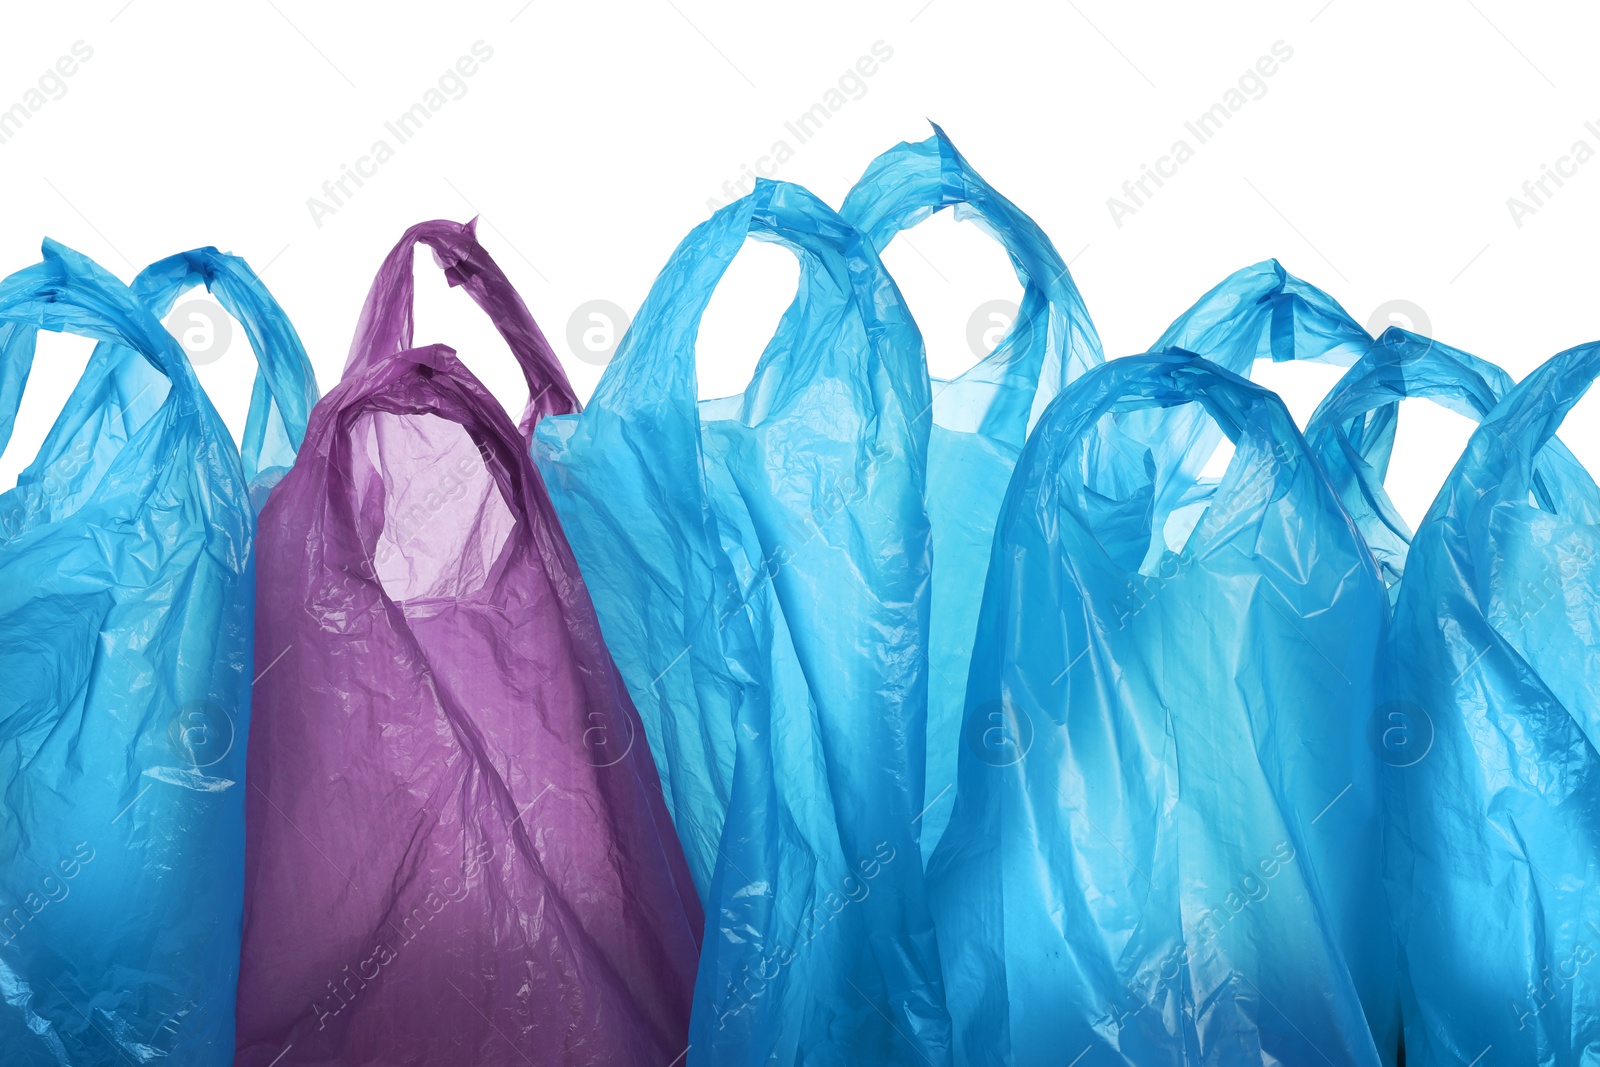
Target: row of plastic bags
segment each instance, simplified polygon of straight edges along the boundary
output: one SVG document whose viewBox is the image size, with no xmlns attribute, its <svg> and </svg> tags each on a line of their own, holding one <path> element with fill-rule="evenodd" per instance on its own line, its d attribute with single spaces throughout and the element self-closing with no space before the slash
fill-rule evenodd
<svg viewBox="0 0 1600 1067">
<path fill-rule="evenodd" d="M 1553 434 L 1600 369 L 1600 344 L 1560 353 L 1517 386 L 1494 365 L 1400 329 L 1374 340 L 1327 296 L 1268 262 L 1228 277 L 1139 356 L 1108 361 L 1063 260 L 1033 221 L 984 182 L 938 131 L 876 159 L 837 213 L 797 185 L 767 181 L 693 230 L 669 259 L 585 410 L 524 304 L 468 226 L 431 222 L 410 230 L 379 269 L 340 383 L 322 399 L 289 321 L 243 262 L 208 248 L 155 264 L 127 288 L 84 257 L 46 241 L 44 262 L 0 282 L 0 441 L 9 436 L 40 328 L 83 333 L 100 343 L 38 457 L 0 504 L 0 1059 L 9 1064 L 1019 1064 L 1395 1064 L 1403 1035 L 1407 1064 L 1576 1064 L 1600 1055 L 1599 894 L 1600 488 Z M 994 352 L 953 382 L 930 380 L 916 323 L 877 255 L 898 233 L 950 205 L 1005 246 L 1024 290 L 1016 322 Z M 800 287 L 742 396 L 697 400 L 697 324 L 721 275 L 747 237 L 781 242 L 800 260 Z M 413 347 L 412 256 L 420 243 L 491 318 L 523 369 L 531 396 L 518 426 L 446 346 Z M 240 449 L 158 319 L 202 282 L 244 326 L 261 364 Z M 1383 491 L 1401 399 L 1427 397 L 1482 423 L 1414 537 Z M 1246 380 L 1258 358 L 1349 366 L 1301 434 L 1276 395 Z M 1235 450 L 1220 480 L 1200 474 L 1223 435 Z"/>
</svg>

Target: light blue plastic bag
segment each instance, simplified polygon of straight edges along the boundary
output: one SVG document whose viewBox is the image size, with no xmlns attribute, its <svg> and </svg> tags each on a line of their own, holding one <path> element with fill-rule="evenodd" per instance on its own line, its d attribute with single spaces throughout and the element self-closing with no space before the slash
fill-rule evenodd
<svg viewBox="0 0 1600 1067">
<path fill-rule="evenodd" d="M 954 803 L 957 752 L 969 663 L 996 518 L 1014 466 L 1031 425 L 1064 384 L 1103 361 L 1099 339 L 1065 263 L 1035 222 L 993 189 L 971 167 L 936 125 L 934 136 L 918 144 L 901 143 L 873 160 L 839 212 L 881 252 L 898 233 L 953 205 L 957 219 L 970 219 L 1004 246 L 1024 289 L 1016 318 L 997 346 L 976 365 L 951 381 L 932 380 L 933 404 L 928 458 L 927 501 L 934 560 L 931 606 L 927 779 L 920 823 L 923 860 L 932 854 Z"/>
<path fill-rule="evenodd" d="M 244 746 L 251 678 L 253 512 L 239 450 L 203 392 L 182 350 L 137 295 L 87 258 L 47 240 L 42 263 L 0 281 L 0 446 L 9 439 L 40 329 L 83 334 L 101 341 L 36 459 L 0 499 L 0 860 L 0 1041 L 8 1067 L 173 1062 L 206 1067 L 231 1063 L 242 888 Z M 141 295 L 157 308 L 200 279 L 213 281 L 224 304 L 240 312 L 269 369 L 291 449 L 314 389 L 300 342 L 243 263 L 207 248 L 157 265 L 141 279 Z M 270 442 L 259 404 L 247 440 Z M 251 455 L 284 458 L 282 448 L 257 448 Z"/>
<path fill-rule="evenodd" d="M 1554 439 L 1557 426 L 1600 373 L 1600 343 L 1563 351 L 1528 376 L 1484 419 L 1411 542 L 1395 610 L 1391 700 L 1380 709 L 1379 722 L 1404 742 L 1390 775 L 1394 912 L 1404 954 L 1407 1067 L 1488 1062 L 1548 1066 L 1600 1062 L 1600 753 L 1600 491 Z"/>
<path fill-rule="evenodd" d="M 1377 765 L 1365 734 L 1376 651 L 1384 633 L 1383 584 L 1281 402 L 1271 393 L 1186 352 L 1114 360 L 1065 389 L 1035 428 L 1016 470 L 997 529 L 969 687 L 956 810 L 928 872 L 961 1064 L 1105 1062 L 1150 1065 L 1378 1064 L 1343 946 L 1362 932 L 1340 921 L 1383 924 L 1383 891 L 1377 877 Z M 1145 486 L 1118 486 L 1092 462 L 1092 445 L 1117 433 L 1113 416 L 1198 402 L 1237 446 L 1221 483 L 1196 482 L 1158 439 L 1147 454 Z"/>
<path fill-rule="evenodd" d="M 797 185 L 765 181 L 691 232 L 666 264 L 583 414 L 543 418 L 536 431 L 535 454 L 595 602 L 604 635 L 638 708 L 708 919 L 686 1060 L 691 1064 L 949 1064 L 949 1028 L 914 819 L 923 806 L 930 559 L 925 493 L 931 399 L 919 334 L 871 246 L 834 212 Z M 800 259 L 800 287 L 743 395 L 697 403 L 693 353 L 700 318 L 720 276 L 748 237 L 778 241 Z"/>
</svg>

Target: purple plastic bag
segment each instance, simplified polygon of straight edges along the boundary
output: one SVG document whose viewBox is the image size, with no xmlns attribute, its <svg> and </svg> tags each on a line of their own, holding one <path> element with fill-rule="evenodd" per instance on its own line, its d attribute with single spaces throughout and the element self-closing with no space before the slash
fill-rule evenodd
<svg viewBox="0 0 1600 1067">
<path fill-rule="evenodd" d="M 237 1021 L 239 1067 L 669 1063 L 684 1051 L 703 918 L 637 715 L 603 642 L 589 597 L 528 453 L 527 437 L 539 415 L 578 408 L 564 373 L 519 297 L 466 225 L 431 221 L 410 230 L 384 263 L 365 307 L 343 381 L 314 408 L 300 457 L 265 505 L 258 536 L 257 670 L 248 769 L 245 923 Z M 492 318 L 522 365 L 533 394 L 520 431 L 447 346 L 412 349 L 412 251 L 419 241 Z"/>
</svg>

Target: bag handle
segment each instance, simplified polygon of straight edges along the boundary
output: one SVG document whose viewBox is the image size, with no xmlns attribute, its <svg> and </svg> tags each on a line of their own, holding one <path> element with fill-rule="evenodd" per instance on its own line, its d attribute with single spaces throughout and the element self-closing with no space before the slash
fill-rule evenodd
<svg viewBox="0 0 1600 1067">
<path fill-rule="evenodd" d="M 9 442 L 36 351 L 38 330 L 76 334 L 138 352 L 172 384 L 163 405 L 174 418 L 194 417 L 200 409 L 203 395 L 194 372 L 178 343 L 125 284 L 87 257 L 47 238 L 42 245 L 42 261 L 0 280 L 0 455 Z"/>
<path fill-rule="evenodd" d="M 1527 505 L 1531 492 L 1536 495 L 1539 476 L 1551 467 L 1541 468 L 1541 460 L 1552 463 L 1560 479 L 1556 493 L 1541 500 L 1540 505 L 1572 522 L 1600 525 L 1600 488 L 1586 469 L 1554 438 L 1559 426 L 1600 375 L 1600 342 L 1591 342 L 1556 354 L 1518 383 L 1480 424 L 1428 515 L 1427 522 L 1442 516 L 1471 522 L 1471 533 L 1488 538 L 1487 524 L 1495 504 Z"/>
<path fill-rule="evenodd" d="M 1061 387 L 1104 360 L 1101 342 L 1081 295 L 1055 246 L 1035 222 L 978 175 L 936 123 L 933 135 L 921 143 L 902 142 L 875 158 L 847 196 L 840 212 L 881 253 L 898 233 L 953 205 L 958 218 L 971 218 L 1005 248 L 1024 291 L 1016 320 L 992 353 L 937 392 L 934 411 L 938 425 L 998 436 L 1020 447 L 1028 430 Z M 964 412 L 977 407 L 982 419 L 978 425 L 956 426 Z M 975 406 L 969 393 L 980 390 L 983 400 Z"/>
<path fill-rule="evenodd" d="M 844 387 L 874 393 L 877 405 L 882 403 L 879 372 L 913 421 L 931 410 L 931 397 L 919 336 L 898 292 L 870 244 L 827 205 L 802 186 L 760 178 L 750 194 L 722 208 L 687 234 L 658 276 L 589 402 L 622 413 L 659 411 L 665 404 L 696 419 L 695 350 L 699 325 L 716 285 L 747 238 L 774 241 L 792 250 L 802 264 L 798 294 L 784 314 L 745 391 L 740 417 L 751 422 L 790 403 L 807 382 L 830 375 Z M 860 347 L 873 367 L 837 367 L 830 358 L 837 347 L 825 341 L 850 328 L 847 319 L 858 317 L 868 343 Z"/>
<path fill-rule="evenodd" d="M 1360 360 L 1351 367 L 1319 405 L 1307 426 L 1306 439 L 1372 552 L 1386 583 L 1392 588 L 1402 575 L 1413 532 L 1399 515 L 1383 486 L 1393 448 L 1401 399 L 1427 398 L 1480 424 L 1512 386 L 1512 378 L 1501 368 L 1467 353 L 1397 327 L 1390 327 Z"/>
<path fill-rule="evenodd" d="M 1155 353 L 1172 347 L 1197 355 L 1235 374 L 1246 377 L 1256 359 L 1277 361 L 1306 360 L 1349 366 L 1367 352 L 1373 340 L 1330 295 L 1286 271 L 1276 259 L 1270 259 L 1232 273 L 1175 320 L 1149 350 Z"/>
<path fill-rule="evenodd" d="M 521 422 L 525 437 L 545 414 L 564 414 L 578 411 L 581 406 L 556 355 L 509 279 L 475 237 L 476 218 L 464 225 L 442 219 L 421 223 L 408 229 L 380 266 L 363 308 L 344 373 L 362 373 L 374 363 L 414 349 L 414 247 L 427 244 L 451 286 L 461 286 L 491 320 L 516 359 L 529 386 L 530 398 Z"/>
<path fill-rule="evenodd" d="M 328 540 L 344 549 L 344 558 L 335 562 L 354 569 L 361 578 L 378 584 L 386 603 L 389 599 L 370 564 L 384 523 L 382 495 L 368 496 L 358 516 L 353 498 L 351 439 L 357 421 L 362 415 L 382 413 L 403 416 L 434 416 L 461 426 L 471 437 L 513 516 L 514 524 L 506 545 L 485 583 L 492 588 L 516 551 L 525 550 L 534 537 L 534 511 L 549 511 L 533 483 L 535 476 L 525 440 L 501 406 L 446 345 L 438 344 L 396 353 L 346 377 L 312 410 L 305 447 L 327 465 L 333 533 Z"/>
<path fill-rule="evenodd" d="M 1223 484 L 1236 493 L 1241 487 L 1228 484 L 1238 471 L 1244 477 L 1264 469 L 1256 458 L 1266 457 L 1274 470 L 1286 464 L 1294 475 L 1307 449 L 1286 407 L 1276 394 L 1190 352 L 1172 350 L 1115 359 L 1087 373 L 1059 396 L 1032 433 L 1017 469 L 1030 471 L 1026 478 L 1014 478 L 1002 511 L 1002 524 L 1012 523 L 1018 507 L 1057 507 L 1065 485 L 1082 484 L 1082 499 L 1070 502 L 1087 529 L 1139 531 L 1145 544 L 1125 546 L 1136 553 L 1117 555 L 1112 561 L 1126 570 L 1139 570 L 1165 551 L 1164 530 L 1169 514 L 1191 491 L 1195 478 L 1176 467 L 1160 467 L 1146 456 L 1141 485 L 1122 485 L 1109 493 L 1099 482 L 1102 468 L 1075 460 L 1074 442 L 1083 442 L 1086 453 L 1105 441 L 1100 418 L 1176 409 L 1192 411 L 1197 402 L 1238 449 Z M 1044 450 L 1047 462 L 1029 462 L 1034 450 Z"/>
<path fill-rule="evenodd" d="M 318 396 L 314 371 L 298 335 L 284 311 L 244 259 L 208 246 L 176 254 L 150 265 L 136 277 L 130 288 L 158 320 L 164 320 L 182 294 L 202 284 L 243 327 L 259 363 L 240 452 L 247 479 L 254 481 L 262 469 L 291 466 L 304 437 L 308 415 Z"/>
<path fill-rule="evenodd" d="M 1148 350 L 1153 353 L 1170 350 L 1202 358 L 1231 373 L 1248 379 L 1257 359 L 1353 364 L 1373 344 L 1369 335 L 1328 294 L 1288 273 L 1275 258 L 1232 273 L 1177 318 Z M 1117 438 L 1098 447 L 1091 463 L 1102 491 L 1118 496 L 1145 482 L 1146 457 L 1164 474 L 1157 482 L 1168 487 L 1187 487 L 1198 477 L 1219 439 L 1217 426 L 1200 411 L 1188 406 L 1129 411 L 1117 416 Z M 1162 515 L 1179 505 L 1178 497 L 1162 491 L 1155 504 Z"/>
</svg>

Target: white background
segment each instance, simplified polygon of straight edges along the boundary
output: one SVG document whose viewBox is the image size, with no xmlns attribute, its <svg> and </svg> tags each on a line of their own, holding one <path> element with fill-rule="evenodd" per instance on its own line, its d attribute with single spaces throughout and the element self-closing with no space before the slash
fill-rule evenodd
<svg viewBox="0 0 1600 1067">
<path fill-rule="evenodd" d="M 1270 257 L 1335 296 L 1359 322 L 1394 298 L 1424 308 L 1433 336 L 1499 363 L 1519 378 L 1556 351 L 1599 337 L 1600 158 L 1584 166 L 1517 227 L 1506 202 L 1581 138 L 1600 151 L 1600 70 L 1592 59 L 1600 18 L 1592 6 L 1483 0 L 1113 4 L 1110 0 L 965 4 L 952 0 L 756 5 L 708 0 L 559 5 L 552 0 L 348 5 L 301 0 L 99 0 L 70 4 L 7 4 L 0 42 L 0 111 L 18 102 L 80 40 L 94 53 L 0 149 L 0 274 L 34 263 L 46 234 L 81 250 L 127 280 L 151 260 L 206 243 L 247 257 L 292 316 L 326 390 L 338 377 L 372 272 L 406 226 L 426 218 L 483 216 L 479 235 L 515 281 L 585 397 L 601 368 L 573 357 L 565 338 L 573 310 L 597 298 L 634 310 L 675 244 L 778 139 L 795 149 L 775 176 L 804 184 L 835 206 L 871 158 L 897 141 L 926 138 L 931 117 L 995 187 L 1035 217 L 1070 262 L 1111 356 L 1143 350 L 1173 318 L 1234 269 Z M 936 375 L 971 364 L 967 320 L 978 304 L 1020 292 L 999 247 L 945 213 L 895 242 L 884 256 L 922 325 Z M 703 395 L 738 391 L 793 291 L 794 263 L 780 247 L 751 243 L 736 261 L 705 320 L 700 356 Z M 1279 40 L 1294 52 L 1247 105 L 1136 213 L 1115 224 L 1106 202 L 1169 147 Z M 521 380 L 489 325 L 422 260 L 418 341 L 452 343 L 513 411 L 522 407 Z M 395 156 L 319 226 L 306 205 L 379 137 L 480 39 L 494 54 Z M 1391 487 L 1406 514 L 1419 516 L 1466 440 L 1467 423 L 1419 401 L 1406 404 Z M 88 354 L 86 342 L 47 336 L 0 479 L 7 486 L 36 449 Z M 783 126 L 816 104 L 880 40 L 894 53 L 813 139 L 799 145 Z M 226 416 L 241 421 L 254 364 L 238 330 L 230 351 L 201 374 Z M 1294 365 L 1260 369 L 1302 422 L 1338 372 Z M 1600 471 L 1600 390 L 1570 417 L 1562 437 Z"/>
</svg>

